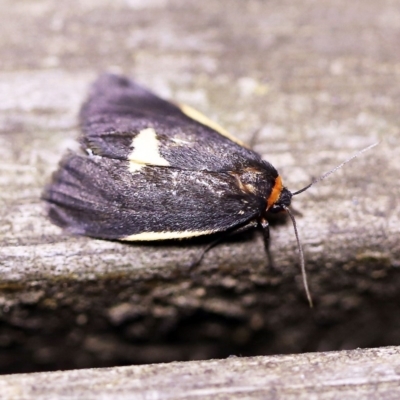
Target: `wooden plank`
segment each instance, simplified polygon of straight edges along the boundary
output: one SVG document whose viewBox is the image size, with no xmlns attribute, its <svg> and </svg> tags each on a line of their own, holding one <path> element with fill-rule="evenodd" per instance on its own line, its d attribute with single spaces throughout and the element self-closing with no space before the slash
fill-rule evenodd
<svg viewBox="0 0 400 400">
<path fill-rule="evenodd" d="M 253 355 L 400 344 L 400 266 L 399 141 L 399 67 L 397 3 L 370 0 L 314 2 L 231 2 L 236 6 L 227 8 L 224 2 L 190 0 L 180 7 L 170 7 L 162 1 L 145 3 L 125 1 L 16 2 L 5 0 L 0 3 L 0 152 L 0 372 L 14 372 L 223 357 L 233 354 Z M 279 169 L 289 189 L 296 190 L 368 144 L 380 139 L 382 144 L 324 182 L 294 200 L 301 239 L 304 246 L 315 308 L 310 310 L 304 298 L 292 225 L 278 224 L 272 228 L 272 251 L 277 268 L 268 270 L 260 236 L 250 234 L 227 240 L 209 252 L 200 267 L 189 273 L 187 267 L 208 242 L 204 240 L 143 245 L 69 237 L 48 222 L 39 196 L 65 150 L 76 147 L 74 140 L 80 132 L 75 120 L 87 89 L 100 70 L 115 69 L 135 77 L 159 93 L 194 106 L 226 126 L 242 140 L 249 143 L 255 129 L 261 128 L 254 148 Z"/>
<path fill-rule="evenodd" d="M 223 360 L 215 360 L 113 368 L 64 371 L 48 373 L 7 375 L 0 377 L 0 391 L 3 400 L 60 399 L 137 399 L 217 399 L 320 399 L 366 399 L 383 400 L 398 399 L 400 395 L 400 347 L 346 351 L 327 353 L 314 353 L 295 355 L 243 358 L 236 357 Z"/>
</svg>

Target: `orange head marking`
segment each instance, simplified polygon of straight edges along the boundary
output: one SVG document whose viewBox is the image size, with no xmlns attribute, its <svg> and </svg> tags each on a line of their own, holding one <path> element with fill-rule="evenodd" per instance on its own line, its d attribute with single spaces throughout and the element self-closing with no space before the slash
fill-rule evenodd
<svg viewBox="0 0 400 400">
<path fill-rule="evenodd" d="M 270 195 L 267 200 L 267 210 L 273 206 L 279 199 L 282 191 L 283 190 L 283 186 L 281 176 L 280 178 L 279 174 L 275 180 L 275 183 L 273 187 Z"/>
</svg>

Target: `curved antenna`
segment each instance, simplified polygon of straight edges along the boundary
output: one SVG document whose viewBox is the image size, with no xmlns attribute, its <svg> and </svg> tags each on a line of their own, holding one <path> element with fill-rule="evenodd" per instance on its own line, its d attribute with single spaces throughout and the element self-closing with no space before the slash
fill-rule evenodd
<svg viewBox="0 0 400 400">
<path fill-rule="evenodd" d="M 293 214 L 287 206 L 281 205 L 287 212 L 292 222 L 294 230 L 299 252 L 300 258 L 301 270 L 303 281 L 304 288 L 306 293 L 307 299 L 311 309 L 313 306 L 313 304 L 311 296 L 308 285 L 307 274 L 306 274 L 304 254 L 299 237 L 298 232 L 296 221 Z M 359 151 L 355 154 L 340 164 L 324 174 L 319 177 L 315 179 L 309 184 L 303 188 L 297 191 L 292 193 L 292 197 L 305 191 L 313 185 L 323 180 L 354 159 L 363 153 L 378 145 L 380 143 L 379 141 L 370 145 Z"/>
<path fill-rule="evenodd" d="M 309 184 L 303 188 L 291 194 L 293 196 L 297 195 L 305 191 L 313 185 L 323 180 L 335 172 L 349 162 L 363 153 L 378 145 L 380 143 L 379 141 L 374 143 L 359 151 L 355 154 L 340 164 L 324 174 L 318 178 L 315 179 Z"/>
<path fill-rule="evenodd" d="M 303 280 L 303 284 L 306 294 L 307 299 L 311 308 L 313 307 L 313 303 L 308 285 L 307 274 L 306 275 L 305 262 L 304 255 L 298 232 L 297 227 L 296 221 L 293 214 L 287 206 L 283 205 L 281 206 L 285 209 L 292 221 L 298 247 L 300 257 L 301 269 L 302 276 Z"/>
</svg>

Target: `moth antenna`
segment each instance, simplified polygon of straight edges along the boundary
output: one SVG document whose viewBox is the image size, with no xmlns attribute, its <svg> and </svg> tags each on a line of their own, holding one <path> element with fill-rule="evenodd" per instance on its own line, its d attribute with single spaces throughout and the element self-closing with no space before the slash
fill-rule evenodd
<svg viewBox="0 0 400 400">
<path fill-rule="evenodd" d="M 324 174 L 318 178 L 315 179 L 309 184 L 303 188 L 291 194 L 294 196 L 299 194 L 305 191 L 313 185 L 323 180 L 351 161 L 359 156 L 363 153 L 378 145 L 380 143 L 379 141 L 370 145 L 359 151 L 349 158 L 340 164 Z"/>
<path fill-rule="evenodd" d="M 303 251 L 299 237 L 298 232 L 297 226 L 295 218 L 293 214 L 287 206 L 283 205 L 282 206 L 287 212 L 292 222 L 295 234 L 299 252 L 300 257 L 301 271 L 303 279 L 303 283 L 308 301 L 311 308 L 313 307 L 313 303 L 309 289 L 305 266 L 304 252 Z M 303 188 L 297 191 L 292 193 L 292 197 L 305 191 L 313 185 L 323 180 L 354 159 L 363 153 L 371 149 L 379 144 L 379 141 L 370 145 L 359 151 L 350 157 L 340 164 L 319 177 L 315 179 L 309 184 Z"/>
<path fill-rule="evenodd" d="M 297 226 L 295 218 L 293 214 L 287 206 L 283 205 L 282 206 L 287 212 L 292 221 L 298 247 L 300 258 L 301 271 L 303 280 L 303 284 L 306 294 L 307 299 L 311 308 L 313 308 L 313 303 L 308 285 L 307 274 L 306 275 L 305 262 L 304 255 L 301 243 L 299 237 Z"/>
</svg>

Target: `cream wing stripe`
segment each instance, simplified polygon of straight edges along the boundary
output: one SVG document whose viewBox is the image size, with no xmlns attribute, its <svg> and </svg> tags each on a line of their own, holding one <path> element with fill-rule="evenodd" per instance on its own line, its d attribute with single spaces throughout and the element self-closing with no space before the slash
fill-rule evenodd
<svg viewBox="0 0 400 400">
<path fill-rule="evenodd" d="M 217 230 L 206 230 L 202 231 L 180 231 L 170 232 L 166 231 L 162 232 L 144 232 L 127 236 L 119 239 L 125 241 L 153 241 L 158 240 L 177 239 L 181 239 L 199 236 L 204 235 L 208 235 L 217 232 Z"/>
<path fill-rule="evenodd" d="M 207 117 L 195 109 L 187 105 L 183 104 L 179 104 L 179 107 L 184 114 L 190 118 L 216 131 L 227 138 L 243 147 L 247 147 L 243 142 L 233 136 L 226 130 L 217 123 L 211 120 Z"/>
</svg>

